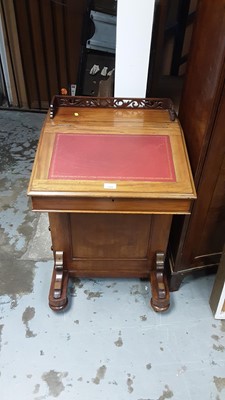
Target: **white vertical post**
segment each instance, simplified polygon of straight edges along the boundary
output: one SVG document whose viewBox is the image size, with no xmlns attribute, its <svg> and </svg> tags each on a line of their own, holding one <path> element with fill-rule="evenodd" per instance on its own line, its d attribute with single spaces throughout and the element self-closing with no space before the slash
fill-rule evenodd
<svg viewBox="0 0 225 400">
<path fill-rule="evenodd" d="M 150 53 L 152 30 L 155 0 L 118 0 L 117 11 L 116 49 L 115 78 L 115 86 L 114 97 L 146 97 L 146 90 L 148 71 Z"/>
</svg>

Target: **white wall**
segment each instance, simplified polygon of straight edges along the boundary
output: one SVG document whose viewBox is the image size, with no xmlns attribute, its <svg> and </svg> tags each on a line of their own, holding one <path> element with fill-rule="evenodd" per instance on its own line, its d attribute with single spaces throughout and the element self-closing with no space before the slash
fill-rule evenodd
<svg viewBox="0 0 225 400">
<path fill-rule="evenodd" d="M 153 16 L 155 0 L 117 0 L 117 20 L 116 43 L 115 83 L 114 97 L 146 97 L 146 89 L 148 70 L 152 32 Z"/>
</svg>

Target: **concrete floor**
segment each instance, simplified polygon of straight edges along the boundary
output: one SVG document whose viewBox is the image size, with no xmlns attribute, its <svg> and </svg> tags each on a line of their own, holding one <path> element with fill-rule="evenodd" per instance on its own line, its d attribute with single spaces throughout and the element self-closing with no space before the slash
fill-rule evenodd
<svg viewBox="0 0 225 400">
<path fill-rule="evenodd" d="M 220 400 L 225 399 L 225 322 L 214 320 L 208 303 L 214 279 L 214 275 L 186 278 L 180 290 L 171 294 L 171 308 L 166 314 L 155 314 L 149 306 L 149 283 L 137 280 L 91 279 L 77 280 L 70 283 L 69 294 L 69 306 L 66 311 L 58 314 L 48 308 L 48 293 L 53 264 L 51 255 L 47 216 L 32 213 L 26 192 L 39 132 L 44 118 L 43 114 L 4 111 L 0 111 L 0 182 L 1 186 L 0 209 L 0 400 L 39 400 L 56 398 L 60 400 L 133 400 Z"/>
</svg>

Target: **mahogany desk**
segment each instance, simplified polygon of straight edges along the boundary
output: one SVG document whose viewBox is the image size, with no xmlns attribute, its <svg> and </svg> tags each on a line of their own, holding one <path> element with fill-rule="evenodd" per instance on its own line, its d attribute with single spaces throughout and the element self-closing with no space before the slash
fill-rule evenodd
<svg viewBox="0 0 225 400">
<path fill-rule="evenodd" d="M 196 196 L 182 131 L 170 100 L 166 99 L 126 99 L 55 96 L 51 105 L 42 130 L 27 194 L 31 196 L 33 211 L 48 212 L 54 257 L 54 265 L 49 297 L 49 305 L 54 310 L 61 310 L 67 305 L 67 286 L 69 277 L 138 277 L 150 279 L 152 291 L 151 305 L 157 311 L 165 311 L 169 306 L 169 292 L 164 269 L 164 262 L 172 216 L 176 214 L 186 214 L 190 212 L 192 201 Z"/>
</svg>

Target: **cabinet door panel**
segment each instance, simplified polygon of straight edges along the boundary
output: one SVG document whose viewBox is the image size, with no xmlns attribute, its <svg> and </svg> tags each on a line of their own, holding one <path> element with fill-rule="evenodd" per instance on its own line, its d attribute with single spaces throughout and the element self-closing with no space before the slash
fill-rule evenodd
<svg viewBox="0 0 225 400">
<path fill-rule="evenodd" d="M 72 242 L 72 258 L 110 258 L 114 259 L 119 258 L 146 258 L 147 254 L 150 231 L 151 223 L 151 215 L 130 215 L 96 214 L 70 214 Z"/>
</svg>

